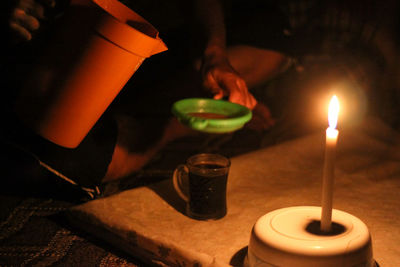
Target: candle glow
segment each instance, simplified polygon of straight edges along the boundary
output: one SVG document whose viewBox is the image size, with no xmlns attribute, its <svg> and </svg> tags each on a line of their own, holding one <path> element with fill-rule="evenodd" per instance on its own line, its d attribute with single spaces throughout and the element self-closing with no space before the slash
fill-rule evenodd
<svg viewBox="0 0 400 267">
<path fill-rule="evenodd" d="M 330 102 L 328 109 L 328 116 L 329 128 L 331 128 L 335 129 L 337 125 L 339 110 L 339 103 L 338 99 L 335 94 L 331 99 Z"/>
<path fill-rule="evenodd" d="M 326 132 L 328 138 L 332 139 L 333 138 L 337 138 L 338 134 L 338 130 L 336 130 L 339 112 L 339 103 L 338 99 L 335 94 L 331 99 L 330 102 L 328 109 L 328 120 L 329 126 Z"/>
</svg>

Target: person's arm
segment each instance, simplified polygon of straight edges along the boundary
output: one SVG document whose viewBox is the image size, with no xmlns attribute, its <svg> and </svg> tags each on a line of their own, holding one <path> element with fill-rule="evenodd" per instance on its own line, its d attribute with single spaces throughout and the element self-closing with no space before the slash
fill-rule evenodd
<svg viewBox="0 0 400 267">
<path fill-rule="evenodd" d="M 257 102 L 253 96 L 249 91 L 245 82 L 238 72 L 233 68 L 228 59 L 226 48 L 226 30 L 224 21 L 224 17 L 222 5 L 219 0 L 195 0 L 195 6 L 197 18 L 204 30 L 206 41 L 206 45 L 201 66 L 201 70 L 203 77 L 203 85 L 208 89 L 215 94 L 214 98 L 219 99 L 227 96 L 229 101 L 240 104 L 253 109 Z"/>
<path fill-rule="evenodd" d="M 195 7 L 197 18 L 202 24 L 204 30 L 207 38 L 207 48 L 214 49 L 225 49 L 226 41 L 226 31 L 224 19 L 224 15 L 222 5 L 219 0 L 195 0 Z"/>
</svg>

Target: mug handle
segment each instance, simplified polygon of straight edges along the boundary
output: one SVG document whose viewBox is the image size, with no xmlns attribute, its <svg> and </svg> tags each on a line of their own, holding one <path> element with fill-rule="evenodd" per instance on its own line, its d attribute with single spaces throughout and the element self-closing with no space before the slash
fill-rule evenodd
<svg viewBox="0 0 400 267">
<path fill-rule="evenodd" d="M 174 170 L 173 177 L 173 184 L 174 188 L 177 193 L 185 202 L 189 202 L 189 198 L 188 195 L 183 192 L 182 185 L 183 184 L 182 179 L 185 174 L 186 178 L 188 177 L 189 170 L 187 166 L 183 164 L 181 164 Z"/>
</svg>

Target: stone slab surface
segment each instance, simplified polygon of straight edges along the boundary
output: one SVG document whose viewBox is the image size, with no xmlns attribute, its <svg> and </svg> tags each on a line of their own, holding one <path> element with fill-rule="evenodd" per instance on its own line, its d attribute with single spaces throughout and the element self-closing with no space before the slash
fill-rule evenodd
<svg viewBox="0 0 400 267">
<path fill-rule="evenodd" d="M 99 237 L 105 239 L 121 249 L 150 262 L 170 266 L 237 266 L 241 265 L 248 243 L 252 226 L 259 217 L 275 209 L 293 206 L 320 206 L 322 171 L 325 139 L 324 131 L 301 138 L 232 158 L 232 165 L 229 176 L 228 189 L 228 214 L 222 219 L 215 221 L 199 221 L 188 218 L 184 213 L 184 204 L 174 192 L 170 179 L 148 186 L 128 190 L 106 198 L 92 201 L 72 208 L 68 214 L 71 222 Z M 400 137 L 398 133 L 387 127 L 380 120 L 369 120 L 355 128 L 340 130 L 337 157 L 334 198 L 333 208 L 351 213 L 365 222 L 371 232 L 374 257 L 381 266 L 400 266 Z"/>
</svg>

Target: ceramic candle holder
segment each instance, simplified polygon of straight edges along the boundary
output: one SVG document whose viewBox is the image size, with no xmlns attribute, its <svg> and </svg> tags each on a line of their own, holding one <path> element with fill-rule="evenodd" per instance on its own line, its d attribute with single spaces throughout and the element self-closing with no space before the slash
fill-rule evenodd
<svg viewBox="0 0 400 267">
<path fill-rule="evenodd" d="M 256 221 L 251 234 L 245 265 L 249 267 L 270 266 L 288 266 L 292 267 L 319 266 L 323 267 L 336 266 L 348 267 L 353 266 L 377 266 L 373 258 L 370 233 L 366 225 L 358 218 L 348 213 L 338 210 L 333 209 L 332 214 L 332 230 L 327 233 L 321 232 L 320 227 L 321 207 L 300 206 L 280 209 L 271 212 L 263 216 Z"/>
</svg>

